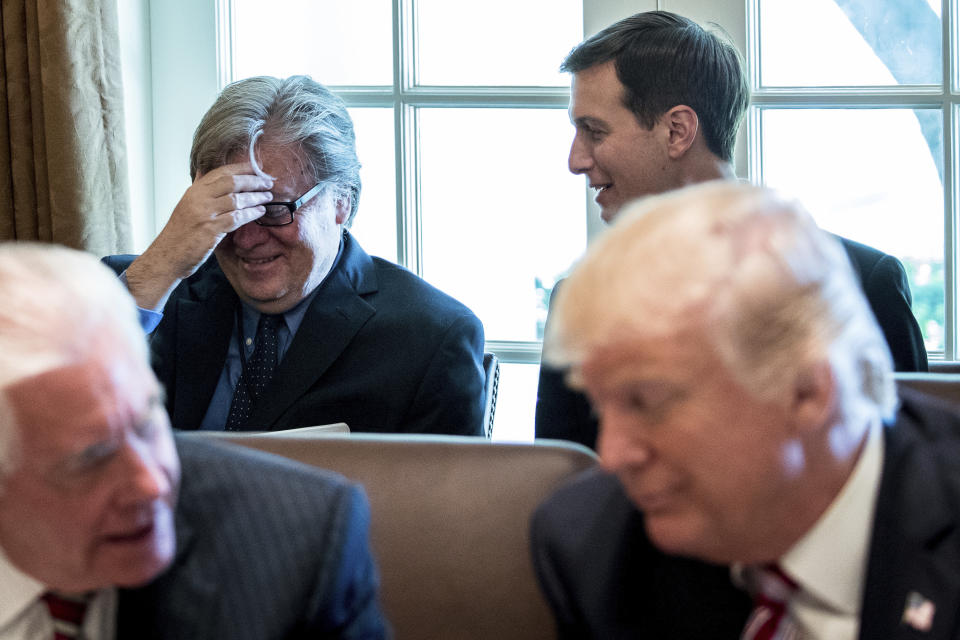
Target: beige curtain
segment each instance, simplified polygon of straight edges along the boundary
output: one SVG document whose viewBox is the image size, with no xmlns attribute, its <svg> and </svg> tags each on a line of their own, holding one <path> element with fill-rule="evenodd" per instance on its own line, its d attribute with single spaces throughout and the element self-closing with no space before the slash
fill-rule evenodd
<svg viewBox="0 0 960 640">
<path fill-rule="evenodd" d="M 57 243 L 103 255 L 128 251 L 131 243 L 117 12 L 116 0 L 0 0 L 0 240 L 32 240 Z"/>
</svg>

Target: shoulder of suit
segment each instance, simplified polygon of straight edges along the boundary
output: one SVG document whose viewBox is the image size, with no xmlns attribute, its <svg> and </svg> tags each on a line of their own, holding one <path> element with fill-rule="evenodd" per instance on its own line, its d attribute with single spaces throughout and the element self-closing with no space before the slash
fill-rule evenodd
<svg viewBox="0 0 960 640">
<path fill-rule="evenodd" d="M 378 257 L 372 257 L 379 287 L 378 295 L 387 298 L 394 298 L 423 315 L 432 315 L 436 314 L 476 316 L 471 309 L 451 295 L 441 290 L 404 267 Z"/>
<path fill-rule="evenodd" d="M 594 519 L 614 519 L 614 513 L 629 513 L 637 511 L 625 494 L 619 480 L 614 476 L 595 467 L 574 476 L 559 486 L 537 509 L 538 520 L 552 522 L 562 527 L 569 523 L 578 527 Z"/>
<path fill-rule="evenodd" d="M 898 391 L 901 402 L 896 421 L 891 429 L 905 431 L 912 435 L 931 442 L 936 442 L 938 447 L 952 447 L 958 450 L 958 464 L 960 464 L 960 406 L 941 398 L 933 396 L 902 386 Z"/>
<path fill-rule="evenodd" d="M 185 298 L 195 300 L 204 300 L 212 296 L 224 287 L 230 288 L 230 284 L 223 273 L 215 256 L 211 255 L 204 264 L 200 266 L 194 274 L 180 283 L 170 297 L 170 302 L 176 299 Z"/>
</svg>

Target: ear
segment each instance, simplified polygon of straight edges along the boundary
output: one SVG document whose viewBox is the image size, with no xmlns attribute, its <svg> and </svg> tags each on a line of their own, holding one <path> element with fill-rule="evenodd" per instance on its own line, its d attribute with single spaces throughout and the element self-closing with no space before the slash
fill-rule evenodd
<svg viewBox="0 0 960 640">
<path fill-rule="evenodd" d="M 336 209 L 335 218 L 337 224 L 342 226 L 349 216 L 351 208 L 351 197 L 345 193 L 336 197 L 335 205 Z"/>
<path fill-rule="evenodd" d="M 698 116 L 693 109 L 685 105 L 677 105 L 668 110 L 661 118 L 661 122 L 666 126 L 668 133 L 668 155 L 675 160 L 683 156 L 693 144 L 697 136 L 699 125 Z"/>
<path fill-rule="evenodd" d="M 837 407 L 837 384 L 832 369 L 827 361 L 821 361 L 805 367 L 796 379 L 793 391 L 793 413 L 798 434 L 812 433 L 832 424 L 834 420 Z"/>
</svg>

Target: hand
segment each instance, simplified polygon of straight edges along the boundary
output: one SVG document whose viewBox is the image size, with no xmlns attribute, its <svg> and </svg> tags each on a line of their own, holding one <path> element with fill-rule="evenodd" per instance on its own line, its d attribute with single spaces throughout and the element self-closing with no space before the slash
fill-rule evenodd
<svg viewBox="0 0 960 640">
<path fill-rule="evenodd" d="M 139 306 L 152 309 L 160 306 L 179 281 L 193 274 L 206 260 L 227 234 L 263 215 L 265 211 L 263 204 L 272 201 L 273 181 L 253 174 L 250 162 L 225 165 L 197 177 L 178 203 L 164 227 L 150 246 L 127 270 L 127 284 Z"/>
</svg>

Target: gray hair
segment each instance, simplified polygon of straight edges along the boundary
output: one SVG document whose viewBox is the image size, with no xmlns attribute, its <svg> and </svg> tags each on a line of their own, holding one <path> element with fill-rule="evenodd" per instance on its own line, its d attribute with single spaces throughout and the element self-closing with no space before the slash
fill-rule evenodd
<svg viewBox="0 0 960 640">
<path fill-rule="evenodd" d="M 5 397 L 8 387 L 23 380 L 81 360 L 95 353 L 105 337 L 125 341 L 133 354 L 147 361 L 148 355 L 145 337 L 139 323 L 133 300 L 114 273 L 92 256 L 60 246 L 13 242 L 0 244 L 0 348 L 0 480 L 17 464 L 19 441 L 13 413 Z"/>
<path fill-rule="evenodd" d="M 339 190 L 338 195 L 350 198 L 350 213 L 344 224 L 349 229 L 358 207 L 361 186 L 353 123 L 342 100 L 327 88 L 306 76 L 299 75 L 283 79 L 265 76 L 247 78 L 228 85 L 203 117 L 195 132 L 190 157 L 191 180 L 200 172 L 205 173 L 228 163 L 231 157 L 249 151 L 250 142 L 259 130 L 273 144 L 292 147 L 300 151 L 315 182 L 326 182 Z"/>
<path fill-rule="evenodd" d="M 800 205 L 767 189 L 728 182 L 715 182 L 691 187 L 631 205 L 590 249 L 557 294 L 545 343 L 544 360 L 574 369 L 595 348 L 629 332 L 645 336 L 665 336 L 687 327 L 703 328 L 732 374 L 755 396 L 768 399 L 787 390 L 812 364 L 829 363 L 838 386 L 839 404 L 844 417 L 865 412 L 886 418 L 892 415 L 896 402 L 890 352 L 840 243 L 819 228 Z"/>
</svg>

